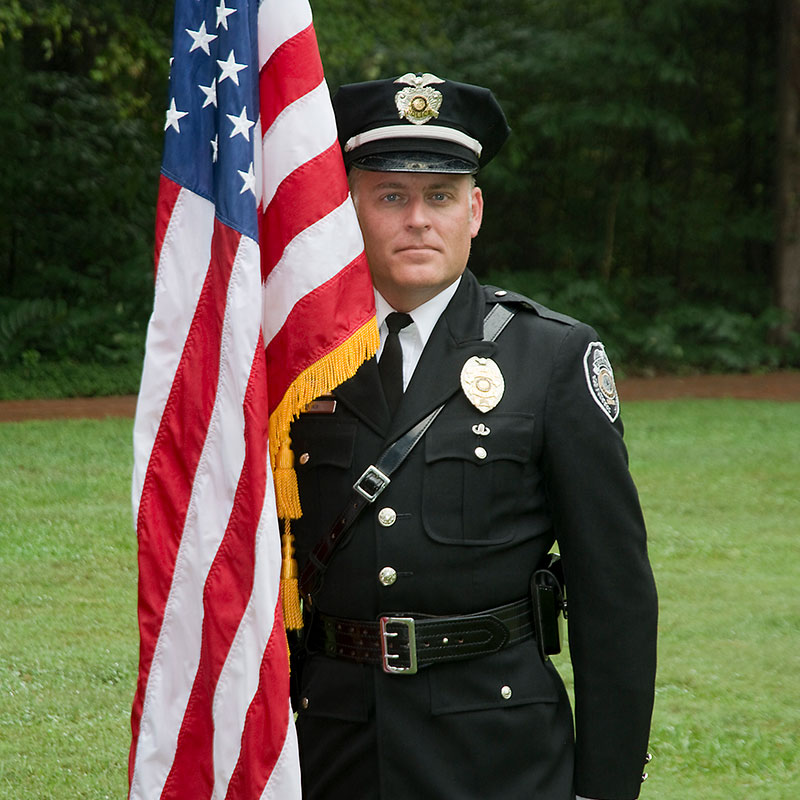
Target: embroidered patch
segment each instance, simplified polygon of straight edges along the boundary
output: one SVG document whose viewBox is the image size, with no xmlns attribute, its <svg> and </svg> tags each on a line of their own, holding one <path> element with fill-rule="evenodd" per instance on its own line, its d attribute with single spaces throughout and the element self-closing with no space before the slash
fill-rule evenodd
<svg viewBox="0 0 800 800">
<path fill-rule="evenodd" d="M 619 416 L 620 404 L 612 368 L 603 344 L 599 342 L 591 342 L 588 346 L 584 358 L 584 368 L 590 395 L 613 423 Z"/>
</svg>

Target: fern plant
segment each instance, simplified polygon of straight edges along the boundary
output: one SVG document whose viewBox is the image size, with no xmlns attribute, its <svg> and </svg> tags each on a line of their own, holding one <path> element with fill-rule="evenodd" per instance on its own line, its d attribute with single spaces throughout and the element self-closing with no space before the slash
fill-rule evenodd
<svg viewBox="0 0 800 800">
<path fill-rule="evenodd" d="M 57 328 L 61 326 L 67 315 L 67 304 L 63 299 L 35 298 L 15 301 L 0 313 L 0 362 L 8 364 L 18 361 L 24 352 L 29 351 L 31 342 L 43 340 L 52 340 Z"/>
</svg>

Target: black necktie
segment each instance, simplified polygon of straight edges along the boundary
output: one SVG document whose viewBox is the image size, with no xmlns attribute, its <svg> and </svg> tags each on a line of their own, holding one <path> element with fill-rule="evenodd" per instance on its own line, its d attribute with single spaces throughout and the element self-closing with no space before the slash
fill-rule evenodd
<svg viewBox="0 0 800 800">
<path fill-rule="evenodd" d="M 399 339 L 399 331 L 413 322 L 412 318 L 408 314 L 396 312 L 392 312 L 386 318 L 388 333 L 378 366 L 385 395 L 392 417 L 398 408 L 403 392 L 402 348 Z"/>
</svg>

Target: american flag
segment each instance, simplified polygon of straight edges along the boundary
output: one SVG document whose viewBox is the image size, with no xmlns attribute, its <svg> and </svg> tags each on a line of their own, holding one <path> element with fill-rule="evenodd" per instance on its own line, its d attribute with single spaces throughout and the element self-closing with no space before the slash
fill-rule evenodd
<svg viewBox="0 0 800 800">
<path fill-rule="evenodd" d="M 350 376 L 377 345 L 373 296 L 357 222 L 349 195 L 307 0 L 177 0 L 163 162 L 157 210 L 155 295 L 134 429 L 133 508 L 139 547 L 140 672 L 133 705 L 128 797 L 143 800 L 158 798 L 300 798 L 299 772 L 288 688 L 288 656 L 279 595 L 280 545 L 273 468 L 290 421 L 305 403 Z"/>
</svg>

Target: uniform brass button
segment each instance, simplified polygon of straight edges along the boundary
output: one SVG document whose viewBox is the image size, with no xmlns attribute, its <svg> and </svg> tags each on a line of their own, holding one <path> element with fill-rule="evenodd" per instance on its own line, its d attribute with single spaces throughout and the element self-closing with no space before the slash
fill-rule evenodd
<svg viewBox="0 0 800 800">
<path fill-rule="evenodd" d="M 306 710 L 309 706 L 309 701 L 308 697 L 303 697 L 301 701 L 301 707 Z"/>
<path fill-rule="evenodd" d="M 397 579 L 397 574 L 396 570 L 390 567 L 384 567 L 379 574 L 379 580 L 382 585 L 389 586 L 395 583 Z"/>
<path fill-rule="evenodd" d="M 381 526 L 385 527 L 389 527 L 393 525 L 397 518 L 397 514 L 393 508 L 385 507 L 378 512 L 378 520 Z"/>
<path fill-rule="evenodd" d="M 495 292 L 495 296 L 500 297 L 506 296 L 508 291 L 504 290 L 498 290 L 496 291 Z"/>
<path fill-rule="evenodd" d="M 510 686 L 504 685 L 500 691 L 502 698 L 506 700 L 510 699 L 512 695 L 512 690 Z"/>
<path fill-rule="evenodd" d="M 487 450 L 481 446 L 477 446 L 474 451 L 476 457 L 482 460 L 487 457 Z"/>
<path fill-rule="evenodd" d="M 301 454 L 299 458 L 299 460 L 300 464 L 305 465 L 310 460 L 310 456 L 309 453 L 305 452 L 305 453 Z"/>
</svg>

